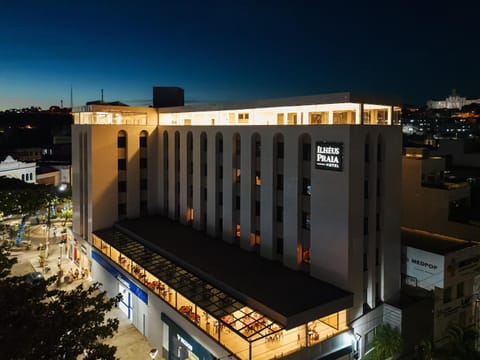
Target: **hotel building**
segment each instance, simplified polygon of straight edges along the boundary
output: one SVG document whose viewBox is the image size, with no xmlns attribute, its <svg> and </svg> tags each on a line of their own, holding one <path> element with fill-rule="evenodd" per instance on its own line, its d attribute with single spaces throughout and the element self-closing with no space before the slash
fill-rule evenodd
<svg viewBox="0 0 480 360">
<path fill-rule="evenodd" d="M 398 125 L 398 108 L 377 100 L 348 93 L 341 93 L 209 106 L 183 106 L 183 90 L 176 88 L 154 88 L 154 108 L 94 105 L 75 110 L 72 132 L 73 154 L 73 226 L 75 241 L 82 250 L 82 263 L 112 296 L 120 292 L 124 295 L 121 306 L 137 328 L 169 359 L 234 359 L 335 359 L 361 356 L 369 347 L 374 328 L 383 322 L 383 304 L 400 290 L 400 225 L 401 129 Z"/>
</svg>

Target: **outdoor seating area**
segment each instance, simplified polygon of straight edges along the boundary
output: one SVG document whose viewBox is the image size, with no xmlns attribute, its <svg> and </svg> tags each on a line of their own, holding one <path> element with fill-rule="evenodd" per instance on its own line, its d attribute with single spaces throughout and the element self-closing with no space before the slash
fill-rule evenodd
<svg viewBox="0 0 480 360">
<path fill-rule="evenodd" d="M 280 324 L 244 304 L 184 269 L 150 250 L 142 244 L 130 239 L 119 232 L 116 244 L 110 244 L 94 234 L 93 239 L 93 246 L 130 274 L 196 326 L 242 359 L 269 359 L 287 354 L 318 343 L 348 329 L 345 311 L 287 330 Z"/>
</svg>

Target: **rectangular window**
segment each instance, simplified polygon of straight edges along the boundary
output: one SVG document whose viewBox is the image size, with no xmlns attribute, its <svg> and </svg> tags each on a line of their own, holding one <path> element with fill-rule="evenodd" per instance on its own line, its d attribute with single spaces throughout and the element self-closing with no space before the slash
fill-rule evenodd
<svg viewBox="0 0 480 360">
<path fill-rule="evenodd" d="M 240 196 L 236 196 L 235 201 L 236 199 L 235 204 L 235 208 L 236 210 L 240 210 Z"/>
<path fill-rule="evenodd" d="M 118 181 L 118 192 L 126 192 L 127 190 L 126 185 L 126 181 Z"/>
<path fill-rule="evenodd" d="M 141 179 L 140 184 L 140 189 L 143 190 L 147 190 L 147 179 Z"/>
<path fill-rule="evenodd" d="M 218 195 L 218 203 L 221 207 L 223 204 L 223 192 L 219 192 Z"/>
<path fill-rule="evenodd" d="M 140 136 L 140 147 L 142 148 L 146 148 L 147 146 L 147 138 L 146 136 L 142 136 L 141 138 Z"/>
<path fill-rule="evenodd" d="M 207 198 L 207 188 L 204 188 L 203 191 L 204 199 L 206 202 Z"/>
<path fill-rule="evenodd" d="M 282 142 L 278 142 L 277 145 L 277 158 L 279 159 L 283 159 L 284 157 L 284 143 Z"/>
<path fill-rule="evenodd" d="M 218 143 L 218 149 L 219 153 L 223 153 L 223 141 L 221 138 Z"/>
<path fill-rule="evenodd" d="M 118 159 L 118 170 L 126 170 L 126 159 Z"/>
<path fill-rule="evenodd" d="M 255 216 L 260 216 L 260 203 L 259 201 L 255 201 Z"/>
<path fill-rule="evenodd" d="M 255 144 L 255 155 L 256 157 L 260 157 L 261 155 L 261 143 L 258 141 L 256 141 Z"/>
<path fill-rule="evenodd" d="M 279 190 L 283 190 L 283 185 L 284 187 L 283 180 L 283 175 L 281 174 L 277 174 L 277 180 L 276 189 Z"/>
<path fill-rule="evenodd" d="M 369 143 L 365 144 L 364 153 L 364 160 L 366 163 L 369 162 L 369 144 L 367 144 Z"/>
<path fill-rule="evenodd" d="M 376 216 L 376 231 L 380 231 L 380 213 L 377 213 Z"/>
<path fill-rule="evenodd" d="M 117 147 L 120 148 L 126 148 L 126 137 L 124 136 L 120 137 L 118 137 L 117 140 Z"/>
<path fill-rule="evenodd" d="M 122 204 L 118 204 L 118 215 L 121 216 L 125 216 L 126 214 L 126 204 L 124 203 L 120 203 Z"/>
<path fill-rule="evenodd" d="M 259 171 L 257 171 L 255 177 L 255 185 L 257 186 L 261 186 L 261 175 Z"/>
<path fill-rule="evenodd" d="M 379 249 L 377 246 L 376 251 L 376 266 L 380 265 Z"/>
<path fill-rule="evenodd" d="M 363 271 L 367 271 L 368 269 L 368 259 L 367 254 L 365 251 L 363 254 Z"/>
<path fill-rule="evenodd" d="M 288 113 L 287 118 L 288 124 L 291 125 L 296 125 L 297 123 L 297 114 L 295 113 Z"/>
<path fill-rule="evenodd" d="M 364 221 L 363 232 L 364 235 L 368 235 L 368 217 L 364 217 Z"/>
<path fill-rule="evenodd" d="M 310 161 L 311 159 L 311 144 L 308 143 L 304 143 L 302 147 L 303 156 L 303 160 L 306 161 Z"/>
<path fill-rule="evenodd" d="M 276 218 L 277 222 L 283 222 L 283 207 L 281 206 L 277 206 L 276 209 Z"/>
<path fill-rule="evenodd" d="M 375 329 L 373 329 L 365 334 L 365 353 L 372 349 L 373 347 L 373 342 L 375 334 Z"/>
<path fill-rule="evenodd" d="M 277 125 L 283 125 L 284 123 L 284 114 L 282 113 L 278 114 L 277 115 Z"/>
<path fill-rule="evenodd" d="M 450 287 L 448 287 L 444 289 L 443 296 L 443 302 L 444 304 L 449 303 L 452 299 L 452 288 Z"/>
<path fill-rule="evenodd" d="M 219 168 L 219 179 L 223 179 L 223 166 L 220 165 Z"/>
<path fill-rule="evenodd" d="M 303 178 L 302 185 L 302 193 L 303 195 L 310 196 L 311 194 L 311 186 L 310 179 L 308 178 Z"/>
<path fill-rule="evenodd" d="M 368 199 L 369 194 L 368 187 L 368 180 L 364 180 L 364 199 Z"/>
<path fill-rule="evenodd" d="M 380 162 L 382 161 L 382 147 L 380 143 L 378 143 L 377 146 L 377 161 Z"/>
<path fill-rule="evenodd" d="M 141 200 L 140 203 L 140 211 L 142 214 L 146 214 L 147 210 L 147 201 L 145 200 Z"/>
<path fill-rule="evenodd" d="M 279 237 L 277 239 L 277 246 L 276 250 L 277 254 L 282 255 L 283 253 L 283 238 Z"/>
<path fill-rule="evenodd" d="M 143 169 L 147 168 L 147 159 L 145 158 L 140 158 L 140 168 Z"/>
<path fill-rule="evenodd" d="M 241 123 L 248 123 L 249 121 L 249 114 L 247 113 L 239 113 L 238 116 L 238 122 Z"/>
</svg>

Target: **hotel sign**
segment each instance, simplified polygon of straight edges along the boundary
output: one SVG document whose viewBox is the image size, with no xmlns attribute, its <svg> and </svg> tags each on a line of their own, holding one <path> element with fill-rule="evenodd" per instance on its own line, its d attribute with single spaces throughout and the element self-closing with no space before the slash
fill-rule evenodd
<svg viewBox="0 0 480 360">
<path fill-rule="evenodd" d="M 336 171 L 343 171 L 343 143 L 331 142 L 316 142 L 315 153 L 315 168 L 320 169 Z"/>
</svg>

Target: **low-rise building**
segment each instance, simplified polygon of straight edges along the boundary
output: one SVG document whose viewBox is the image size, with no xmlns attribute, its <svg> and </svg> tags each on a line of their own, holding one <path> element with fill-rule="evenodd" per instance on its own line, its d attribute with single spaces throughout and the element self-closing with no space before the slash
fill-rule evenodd
<svg viewBox="0 0 480 360">
<path fill-rule="evenodd" d="M 4 161 L 0 162 L 0 176 L 3 176 L 11 178 L 15 178 L 23 181 L 29 183 L 36 183 L 36 163 L 34 162 L 28 163 L 15 160 L 12 156 L 7 156 Z"/>
<path fill-rule="evenodd" d="M 437 235 L 423 231 L 404 228 L 402 232 L 402 278 L 404 285 L 421 288 L 430 291 L 433 298 L 432 320 L 433 328 L 433 342 L 437 345 L 441 345 L 447 341 L 448 329 L 451 325 L 458 325 L 465 329 L 476 325 L 479 310 L 477 306 L 480 293 L 480 247 L 478 243 L 465 241 L 457 238 Z"/>
<path fill-rule="evenodd" d="M 471 192 L 469 182 L 459 182 L 446 176 L 445 169 L 445 158 L 437 156 L 430 156 L 428 150 L 424 148 L 406 148 L 402 161 L 402 226 L 455 237 L 473 241 L 480 241 L 480 226 L 469 218 Z"/>
</svg>

